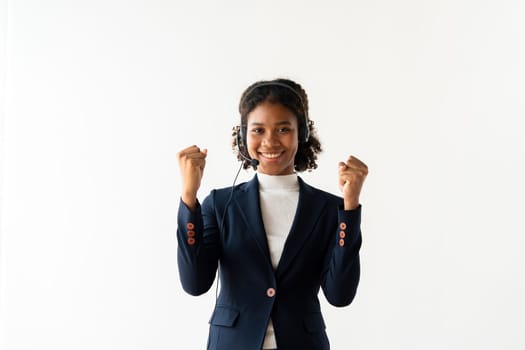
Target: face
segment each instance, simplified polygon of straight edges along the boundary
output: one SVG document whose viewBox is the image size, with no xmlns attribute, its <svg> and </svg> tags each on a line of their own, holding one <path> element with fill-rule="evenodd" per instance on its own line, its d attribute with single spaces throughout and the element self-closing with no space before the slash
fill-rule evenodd
<svg viewBox="0 0 525 350">
<path fill-rule="evenodd" d="M 260 104 L 247 115 L 247 146 L 250 157 L 259 161 L 258 172 L 270 175 L 288 175 L 294 173 L 294 161 L 298 148 L 298 131 L 297 118 L 291 110 L 284 106 L 278 103 L 273 103 L 265 102 Z"/>
</svg>

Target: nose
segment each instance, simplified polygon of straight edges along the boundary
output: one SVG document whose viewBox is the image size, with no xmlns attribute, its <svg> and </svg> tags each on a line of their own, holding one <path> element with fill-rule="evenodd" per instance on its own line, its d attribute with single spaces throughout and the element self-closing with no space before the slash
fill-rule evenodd
<svg viewBox="0 0 525 350">
<path fill-rule="evenodd" d="M 263 140 L 263 144 L 271 146 L 279 144 L 278 133 L 274 131 L 270 131 L 266 133 L 265 134 Z"/>
</svg>

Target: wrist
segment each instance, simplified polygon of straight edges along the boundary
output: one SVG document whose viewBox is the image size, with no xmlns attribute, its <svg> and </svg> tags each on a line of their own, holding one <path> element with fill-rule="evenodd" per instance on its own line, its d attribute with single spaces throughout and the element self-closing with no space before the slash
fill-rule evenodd
<svg viewBox="0 0 525 350">
<path fill-rule="evenodd" d="M 193 210 L 196 208 L 197 204 L 197 200 L 196 195 L 192 194 L 182 194 L 181 197 L 181 199 L 187 207 Z"/>
<path fill-rule="evenodd" d="M 357 199 L 349 199 L 345 198 L 344 201 L 344 210 L 352 210 L 356 209 L 359 205 L 359 200 Z"/>
</svg>

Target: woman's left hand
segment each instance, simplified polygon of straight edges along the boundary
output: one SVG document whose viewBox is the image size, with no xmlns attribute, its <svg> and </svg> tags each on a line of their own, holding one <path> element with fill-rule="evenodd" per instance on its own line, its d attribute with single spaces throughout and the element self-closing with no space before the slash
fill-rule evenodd
<svg viewBox="0 0 525 350">
<path fill-rule="evenodd" d="M 357 158 L 351 155 L 346 162 L 339 162 L 339 187 L 343 193 L 344 201 L 344 210 L 351 210 L 359 207 L 359 197 L 363 184 L 368 173 L 368 169 L 367 165 Z"/>
</svg>

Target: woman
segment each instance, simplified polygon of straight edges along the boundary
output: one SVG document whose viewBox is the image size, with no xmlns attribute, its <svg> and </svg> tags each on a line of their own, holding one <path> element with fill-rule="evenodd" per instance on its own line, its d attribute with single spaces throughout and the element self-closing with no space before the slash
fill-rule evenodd
<svg viewBox="0 0 525 350">
<path fill-rule="evenodd" d="M 299 84 L 287 79 L 256 82 L 243 93 L 240 103 L 241 125 L 234 129 L 234 147 L 244 168 L 252 167 L 258 171 L 251 181 L 232 187 L 212 191 L 200 205 L 196 197 L 203 175 L 207 151 L 196 146 L 188 147 L 177 154 L 182 180 L 182 191 L 178 217 L 178 266 L 183 289 L 193 295 L 201 295 L 212 286 L 218 266 L 221 288 L 210 322 L 208 349 L 225 350 L 278 349 L 282 350 L 313 349 L 330 349 L 317 295 L 321 287 L 327 299 L 334 306 L 349 306 L 355 295 L 360 275 L 359 252 L 361 244 L 359 195 L 368 170 L 364 163 L 352 156 L 339 164 L 339 185 L 344 198 L 327 193 L 306 184 L 296 173 L 317 168 L 317 155 L 322 149 L 308 114 L 308 102 L 306 93 Z"/>
</svg>

